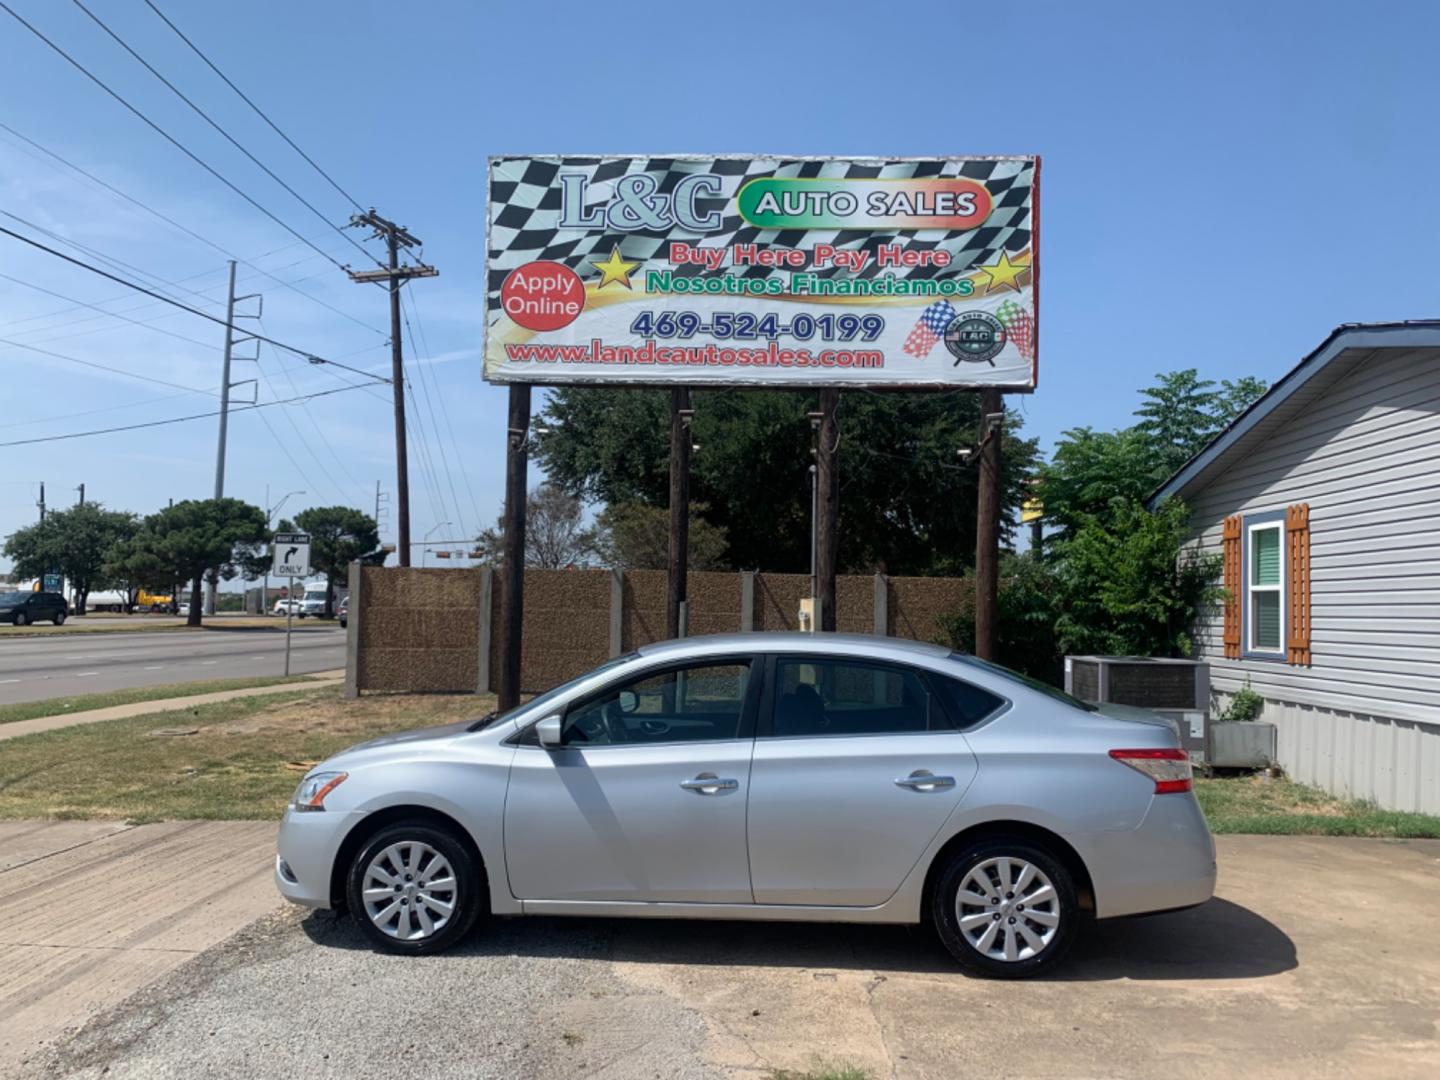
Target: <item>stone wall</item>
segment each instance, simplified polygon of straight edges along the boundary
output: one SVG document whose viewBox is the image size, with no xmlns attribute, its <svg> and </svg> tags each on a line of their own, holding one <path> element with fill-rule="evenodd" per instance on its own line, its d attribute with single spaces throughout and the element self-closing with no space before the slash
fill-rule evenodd
<svg viewBox="0 0 1440 1080">
<path fill-rule="evenodd" d="M 489 568 L 443 569 L 355 567 L 351 571 L 350 636 L 347 651 L 347 692 L 384 691 L 471 692 L 493 688 L 500 663 L 499 642 L 503 605 L 501 577 Z M 667 581 L 665 571 L 551 570 L 526 570 L 521 682 L 524 693 L 539 692 L 594 667 L 607 658 L 665 638 Z M 927 641 L 940 640 L 940 617 L 959 606 L 968 585 L 960 579 L 854 575 L 837 578 L 837 627 L 841 632 L 878 633 Z M 799 601 L 809 595 L 809 575 L 714 572 L 694 572 L 688 577 L 687 636 L 743 631 L 797 630 Z"/>
</svg>

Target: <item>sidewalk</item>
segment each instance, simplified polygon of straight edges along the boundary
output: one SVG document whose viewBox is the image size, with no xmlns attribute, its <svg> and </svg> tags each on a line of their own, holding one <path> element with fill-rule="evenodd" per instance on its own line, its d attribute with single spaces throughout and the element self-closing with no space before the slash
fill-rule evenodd
<svg viewBox="0 0 1440 1080">
<path fill-rule="evenodd" d="M 174 822 L 137 826 L 116 822 L 58 822 L 20 821 L 0 823 L 0 944 L 0 969 L 7 973 L 0 987 L 0 1076 L 14 1076 L 23 1061 L 103 1009 L 113 1006 L 192 956 L 220 942 L 280 904 L 271 879 L 276 826 L 273 822 Z"/>
<path fill-rule="evenodd" d="M 196 706 L 235 699 L 343 684 L 344 673 L 339 669 L 297 677 L 294 682 L 133 703 L 88 711 L 22 720 L 0 725 L 0 741 L 71 726 L 125 718 L 145 714 L 183 710 Z"/>
</svg>

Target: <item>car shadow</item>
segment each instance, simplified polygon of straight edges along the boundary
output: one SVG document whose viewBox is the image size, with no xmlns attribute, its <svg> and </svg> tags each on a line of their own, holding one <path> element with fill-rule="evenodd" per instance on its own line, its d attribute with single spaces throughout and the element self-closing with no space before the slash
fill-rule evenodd
<svg viewBox="0 0 1440 1080">
<path fill-rule="evenodd" d="M 958 974 L 937 935 L 927 926 L 630 919 L 550 918 L 533 917 L 489 920 L 442 957 L 501 955 L 580 958 L 674 965 L 740 965 L 779 968 L 898 971 L 927 974 Z M 1091 924 L 1066 961 L 1046 980 L 1065 981 L 1258 978 L 1294 969 L 1298 963 L 1295 945 L 1283 931 L 1250 909 L 1220 898 L 1194 909 L 1142 918 L 1107 920 Z M 305 916 L 301 927 L 316 944 L 343 949 L 367 949 L 371 946 L 345 914 L 318 910 Z"/>
</svg>

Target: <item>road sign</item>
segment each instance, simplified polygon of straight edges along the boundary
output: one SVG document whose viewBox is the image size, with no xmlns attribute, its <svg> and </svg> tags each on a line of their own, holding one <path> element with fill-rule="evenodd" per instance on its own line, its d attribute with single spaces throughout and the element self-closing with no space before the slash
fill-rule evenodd
<svg viewBox="0 0 1440 1080">
<path fill-rule="evenodd" d="M 61 574 L 57 573 L 46 573 L 43 578 L 43 590 L 50 592 L 58 592 L 62 591 L 63 583 L 63 578 Z"/>
<path fill-rule="evenodd" d="M 310 575 L 310 547 L 311 539 L 308 534 L 292 533 L 277 533 L 274 538 L 273 547 L 273 565 L 272 572 L 275 576 L 290 578 L 304 578 Z"/>
</svg>

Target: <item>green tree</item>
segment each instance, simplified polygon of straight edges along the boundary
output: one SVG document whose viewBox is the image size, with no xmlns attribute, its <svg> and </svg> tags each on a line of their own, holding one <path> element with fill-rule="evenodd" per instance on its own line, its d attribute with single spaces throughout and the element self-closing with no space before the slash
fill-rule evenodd
<svg viewBox="0 0 1440 1080">
<path fill-rule="evenodd" d="M 668 509 L 635 501 L 608 506 L 597 518 L 595 549 L 601 565 L 613 569 L 666 569 L 668 565 L 670 516 Z M 689 515 L 687 561 L 688 569 L 695 571 L 718 570 L 727 567 L 726 554 L 727 542 L 724 530 L 709 523 L 705 517 L 708 508 L 705 504 L 691 502 Z"/>
<path fill-rule="evenodd" d="M 975 443 L 980 416 L 977 394 L 876 394 L 853 391 L 842 394 L 839 416 L 840 556 L 842 572 L 882 569 L 899 574 L 954 573 L 973 563 L 977 468 L 960 460 L 957 452 Z M 731 567 L 803 572 L 809 567 L 811 507 L 809 470 L 815 438 L 806 414 L 816 407 L 813 393 L 774 391 L 699 390 L 694 395 L 692 499 L 709 507 L 705 519 L 725 532 Z M 654 507 L 668 506 L 669 397 L 665 391 L 570 388 L 556 391 L 537 420 L 539 460 L 552 480 L 572 495 L 613 506 L 638 502 Z M 1019 419 L 1011 416 L 1004 445 L 1003 504 L 1006 533 L 1037 459 L 1035 442 L 1017 437 Z"/>
<path fill-rule="evenodd" d="M 525 566 L 533 568 L 556 569 L 586 565 L 594 553 L 595 531 L 584 524 L 584 510 L 580 500 L 548 482 L 533 489 L 526 498 Z M 504 562 L 503 512 L 495 527 L 484 529 L 476 541 L 483 563 L 498 567 Z"/>
<path fill-rule="evenodd" d="M 1057 585 L 1053 569 L 1034 551 L 1021 554 L 1003 553 L 1000 561 L 997 603 L 997 632 L 1000 662 L 1013 669 L 1056 685 L 1062 682 L 1062 659 L 1055 625 L 1057 616 Z M 942 639 L 952 647 L 967 652 L 973 652 L 975 643 L 974 572 L 967 574 L 966 598 L 957 609 L 941 618 Z"/>
<path fill-rule="evenodd" d="M 84 616 L 89 592 L 105 583 L 105 559 L 111 547 L 134 533 L 138 525 L 135 515 L 128 512 L 105 510 L 99 503 L 88 503 L 50 513 L 43 521 L 16 531 L 5 539 L 4 554 L 12 560 L 15 573 L 20 577 L 42 577 L 47 573 L 60 572 L 75 595 L 75 613 Z"/>
<path fill-rule="evenodd" d="M 1086 427 L 1067 431 L 1056 446 L 1051 461 L 1041 467 L 1037 493 L 1044 508 L 1045 522 L 1052 529 L 1050 543 L 1065 541 L 1086 521 L 1105 515 L 1116 499 L 1127 501 L 1143 499 L 1168 475 L 1157 447 L 1146 433 L 1135 427 L 1113 432 L 1099 432 Z"/>
<path fill-rule="evenodd" d="M 132 543 L 134 559 L 150 558 L 165 569 L 165 578 L 192 582 L 188 626 L 201 626 L 203 581 L 209 572 L 228 580 L 241 573 L 249 573 L 258 565 L 263 565 L 264 547 L 271 536 L 262 509 L 232 498 L 200 500 L 184 500 L 147 517 Z"/>
<path fill-rule="evenodd" d="M 1171 473 L 1202 448 L 1219 428 L 1218 413 L 1222 398 L 1214 389 L 1214 381 L 1200 379 L 1194 368 L 1156 375 L 1158 383 L 1141 391 L 1143 402 L 1136 412 L 1139 431 L 1149 439 L 1166 474 Z"/>
<path fill-rule="evenodd" d="M 308 508 L 295 516 L 295 526 L 311 538 L 311 568 L 325 575 L 327 582 L 325 605 L 322 618 L 333 618 L 333 603 L 337 581 L 348 574 L 349 563 L 356 560 L 383 562 L 384 554 L 380 549 L 380 540 L 377 523 L 372 517 L 357 509 L 342 506 Z"/>
<path fill-rule="evenodd" d="M 106 552 L 103 567 L 104 578 L 113 586 L 126 592 L 126 611 L 132 611 L 141 590 L 169 594 L 175 581 L 170 568 L 150 549 L 138 540 L 138 523 L 136 532 L 118 541 Z"/>
</svg>

